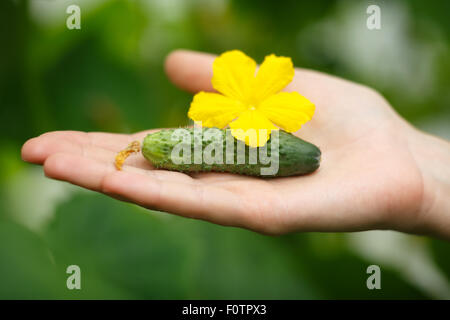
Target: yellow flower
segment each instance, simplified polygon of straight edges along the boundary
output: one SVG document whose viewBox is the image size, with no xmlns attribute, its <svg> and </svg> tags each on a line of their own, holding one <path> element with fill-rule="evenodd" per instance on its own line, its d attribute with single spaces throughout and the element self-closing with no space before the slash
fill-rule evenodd
<svg viewBox="0 0 450 320">
<path fill-rule="evenodd" d="M 229 125 L 232 135 L 237 139 L 245 142 L 252 147 L 264 146 L 270 137 L 271 130 L 277 130 L 281 128 L 288 132 L 294 132 L 300 129 L 301 125 L 310 120 L 315 112 L 314 104 L 296 92 L 280 92 L 286 85 L 292 81 L 295 72 L 291 59 L 287 57 L 278 57 L 272 54 L 265 58 L 256 75 L 256 62 L 241 51 L 233 50 L 224 53 L 215 59 L 213 66 L 213 72 L 212 85 L 219 93 L 200 92 L 195 95 L 187 115 L 194 121 L 202 121 L 202 126 L 223 128 Z M 257 139 L 249 139 L 245 133 L 249 129 L 256 129 Z"/>
</svg>

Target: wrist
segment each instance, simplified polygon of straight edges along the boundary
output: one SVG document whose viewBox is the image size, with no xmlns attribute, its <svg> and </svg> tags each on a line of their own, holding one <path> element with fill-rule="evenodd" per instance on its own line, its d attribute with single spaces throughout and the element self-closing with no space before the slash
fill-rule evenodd
<svg viewBox="0 0 450 320">
<path fill-rule="evenodd" d="M 419 229 L 418 232 L 422 233 L 435 235 L 443 238 L 450 239 L 450 143 L 437 137 L 412 129 L 409 141 L 409 147 L 413 157 L 422 176 L 423 190 L 421 204 L 419 211 L 417 225 Z"/>
</svg>

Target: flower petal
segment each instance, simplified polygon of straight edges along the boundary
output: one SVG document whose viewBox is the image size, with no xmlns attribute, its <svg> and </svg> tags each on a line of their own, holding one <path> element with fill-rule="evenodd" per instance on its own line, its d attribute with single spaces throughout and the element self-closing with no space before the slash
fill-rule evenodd
<svg viewBox="0 0 450 320">
<path fill-rule="evenodd" d="M 237 120 L 230 123 L 231 132 L 234 137 L 239 140 L 244 141 L 248 145 L 252 147 L 264 146 L 269 139 L 270 138 L 271 130 L 278 130 L 278 128 L 271 123 L 263 114 L 256 110 L 247 110 L 240 115 Z"/>
<path fill-rule="evenodd" d="M 256 62 L 242 52 L 237 50 L 229 51 L 222 54 L 213 61 L 213 76 L 211 81 L 214 88 L 218 91 L 229 97 L 245 102 L 248 100 L 251 94 L 252 85 L 255 78 Z"/>
<path fill-rule="evenodd" d="M 252 101 L 255 105 L 280 91 L 291 82 L 294 76 L 295 72 L 292 61 L 289 57 L 279 57 L 273 54 L 266 56 L 259 69 L 254 82 L 252 97 Z"/>
<path fill-rule="evenodd" d="M 260 112 L 271 121 L 288 132 L 294 132 L 300 129 L 301 125 L 310 120 L 315 112 L 315 107 L 313 103 L 301 95 L 297 92 L 281 92 L 271 96 L 267 99 L 263 101 L 258 105 L 257 110 Z"/>
<path fill-rule="evenodd" d="M 239 114 L 246 110 L 246 107 L 240 102 L 217 93 L 198 92 L 194 97 L 188 112 L 188 117 L 195 121 L 202 121 L 202 125 L 206 127 L 214 127 L 223 128 L 229 124 L 232 121 L 237 118 Z"/>
</svg>

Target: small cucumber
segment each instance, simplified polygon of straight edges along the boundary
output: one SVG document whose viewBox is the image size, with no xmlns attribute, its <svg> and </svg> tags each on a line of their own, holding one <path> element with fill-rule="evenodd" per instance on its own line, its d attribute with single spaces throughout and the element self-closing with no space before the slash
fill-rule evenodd
<svg viewBox="0 0 450 320">
<path fill-rule="evenodd" d="M 280 130 L 272 134 L 270 139 L 264 147 L 252 148 L 237 140 L 226 130 L 214 128 L 216 134 L 213 138 L 206 132 L 212 128 L 187 128 L 183 129 L 167 129 L 147 135 L 144 139 L 142 146 L 142 155 L 157 168 L 165 169 L 183 172 L 224 172 L 263 177 L 279 177 L 306 174 L 315 171 L 320 165 L 321 152 L 318 147 L 291 134 Z M 213 162 L 207 160 L 207 155 L 213 158 Z M 174 130 L 182 130 L 183 135 L 178 133 Z M 274 135 L 278 136 L 278 146 Z M 268 170 L 269 167 L 276 170 Z M 258 158 L 256 162 L 254 155 Z"/>
</svg>

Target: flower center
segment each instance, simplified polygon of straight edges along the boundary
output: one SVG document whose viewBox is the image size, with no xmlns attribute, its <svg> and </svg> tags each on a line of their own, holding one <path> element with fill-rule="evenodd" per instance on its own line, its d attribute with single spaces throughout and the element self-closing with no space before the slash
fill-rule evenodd
<svg viewBox="0 0 450 320">
<path fill-rule="evenodd" d="M 256 110 L 255 106 L 251 105 L 250 105 L 248 109 L 252 111 Z"/>
</svg>

